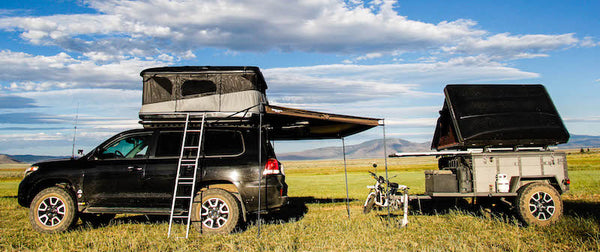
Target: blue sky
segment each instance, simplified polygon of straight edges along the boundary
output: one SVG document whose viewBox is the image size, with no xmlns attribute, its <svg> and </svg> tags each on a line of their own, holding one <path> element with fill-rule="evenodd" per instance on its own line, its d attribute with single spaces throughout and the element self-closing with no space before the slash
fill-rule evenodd
<svg viewBox="0 0 600 252">
<path fill-rule="evenodd" d="M 75 115 L 79 114 L 77 147 L 87 151 L 117 132 L 138 126 L 137 114 L 141 105 L 141 70 L 150 67 L 174 65 L 253 65 L 261 67 L 269 85 L 267 92 L 270 103 L 298 108 L 386 119 L 388 137 L 398 137 L 417 142 L 430 141 L 436 118 L 443 101 L 442 88 L 450 83 L 540 83 L 546 86 L 571 134 L 600 135 L 600 71 L 600 28 L 600 1 L 386 1 L 334 0 L 290 1 L 268 0 L 237 1 L 229 0 L 175 1 L 62 0 L 58 1 L 3 1 L 0 6 L 0 153 L 70 155 Z M 339 145 L 339 140 L 276 143 L 277 152 L 286 152 L 322 146 Z M 381 128 L 349 137 L 346 142 L 350 144 L 381 137 Z"/>
</svg>

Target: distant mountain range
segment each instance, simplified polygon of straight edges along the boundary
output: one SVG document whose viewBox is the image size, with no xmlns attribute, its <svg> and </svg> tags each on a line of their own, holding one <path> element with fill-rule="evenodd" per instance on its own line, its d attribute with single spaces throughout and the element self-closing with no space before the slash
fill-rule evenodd
<svg viewBox="0 0 600 252">
<path fill-rule="evenodd" d="M 282 160 L 306 160 L 329 159 L 337 159 L 342 157 L 342 147 L 326 147 L 307 150 L 298 152 L 278 153 L 277 157 Z M 376 158 L 383 157 L 383 141 L 380 139 L 367 141 L 359 144 L 346 146 L 346 154 L 348 159 L 367 158 Z M 404 152 L 430 151 L 430 143 L 417 143 L 397 138 L 387 139 L 387 153 Z M 558 146 L 561 149 L 597 148 L 600 147 L 600 136 L 571 135 L 569 142 Z M 70 156 L 49 156 L 27 155 L 12 155 L 0 154 L 0 164 L 28 163 L 29 164 L 52 159 L 59 159 L 70 158 Z"/>
<path fill-rule="evenodd" d="M 70 158 L 70 156 L 49 156 L 27 155 L 14 155 L 0 154 L 0 164 L 10 164 L 21 163 L 30 164 L 42 161 L 55 159 L 59 159 Z"/>
<path fill-rule="evenodd" d="M 342 146 L 337 147 L 326 147 L 307 150 L 298 152 L 294 152 L 277 154 L 278 159 L 285 160 L 305 160 L 328 159 L 339 159 L 342 155 Z M 384 151 L 382 138 L 377 140 L 371 140 L 359 144 L 346 146 L 346 155 L 348 159 L 359 158 L 383 157 Z M 428 151 L 431 143 L 416 143 L 397 138 L 396 138 L 386 140 L 387 153 L 422 151 Z"/>
<path fill-rule="evenodd" d="M 305 160 L 328 159 L 338 159 L 342 157 L 342 147 L 325 147 L 296 152 L 282 153 L 277 155 L 278 159 L 285 160 Z M 362 158 L 378 158 L 383 157 L 383 141 L 380 139 L 367 141 L 359 144 L 346 146 L 346 152 L 347 158 L 353 159 Z M 431 142 L 421 143 L 416 143 L 397 138 L 387 139 L 387 154 L 399 152 L 411 152 L 430 151 Z M 600 148 L 600 136 L 571 135 L 569 142 L 565 144 L 558 145 L 559 149 Z"/>
</svg>

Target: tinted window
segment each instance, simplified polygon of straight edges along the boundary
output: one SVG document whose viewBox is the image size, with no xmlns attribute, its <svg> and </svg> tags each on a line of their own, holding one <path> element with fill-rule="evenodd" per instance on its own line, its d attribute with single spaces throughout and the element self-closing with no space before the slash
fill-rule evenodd
<svg viewBox="0 0 600 252">
<path fill-rule="evenodd" d="M 212 94 L 216 93 L 216 86 L 214 82 L 207 80 L 187 80 L 182 84 L 181 88 L 181 92 L 182 96 L 193 96 L 207 94 Z"/>
<path fill-rule="evenodd" d="M 205 134 L 204 150 L 206 156 L 230 156 L 242 154 L 244 150 L 244 145 L 241 133 L 237 131 L 225 130 L 208 130 Z M 158 157 L 166 157 L 179 156 L 181 149 L 182 132 L 161 132 L 158 139 L 158 144 L 155 156 Z M 188 139 L 185 143 L 190 146 L 198 146 L 198 134 L 188 133 Z M 186 156 L 195 156 L 194 150 L 192 149 L 188 151 L 186 150 Z"/>
<path fill-rule="evenodd" d="M 146 134 L 140 135 L 128 136 L 120 139 L 114 142 L 109 145 L 104 147 L 104 149 L 101 153 L 101 157 L 106 159 L 109 158 L 141 158 L 145 157 L 148 148 L 148 144 L 150 140 L 150 135 Z"/>
</svg>

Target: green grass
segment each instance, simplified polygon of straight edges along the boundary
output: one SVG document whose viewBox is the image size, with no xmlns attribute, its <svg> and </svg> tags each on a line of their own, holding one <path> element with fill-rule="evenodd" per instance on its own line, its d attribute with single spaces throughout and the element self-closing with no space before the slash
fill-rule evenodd
<svg viewBox="0 0 600 252">
<path fill-rule="evenodd" d="M 96 251 L 144 250 L 163 251 L 179 250 L 228 251 L 248 250 L 287 251 L 311 251 L 332 250 L 336 251 L 413 250 L 437 250 L 496 251 L 515 250 L 519 251 L 544 250 L 600 250 L 600 166 L 600 154 L 574 154 L 568 156 L 572 184 L 570 193 L 565 195 L 565 216 L 555 226 L 521 228 L 512 217 L 478 211 L 453 210 L 446 214 L 409 216 L 410 225 L 404 229 L 399 226 L 400 218 L 393 216 L 388 219 L 385 212 L 375 212 L 367 215 L 361 214 L 361 204 L 369 190 L 365 187 L 373 182 L 366 172 L 373 160 L 350 160 L 348 168 L 349 193 L 352 200 L 350 218 L 346 212 L 345 204 L 342 199 L 346 197 L 342 161 L 323 161 L 285 162 L 289 193 L 296 201 L 295 215 L 279 218 L 269 218 L 261 228 L 261 236 L 257 238 L 257 226 L 254 221 L 243 231 L 229 235 L 202 236 L 194 232 L 189 239 L 166 239 L 167 224 L 164 219 L 147 221 L 143 217 L 120 215 L 107 226 L 93 227 L 82 225 L 67 233 L 47 235 L 34 232 L 28 221 L 28 209 L 18 206 L 15 196 L 22 171 L 12 177 L 0 178 L 0 250 L 73 250 Z M 399 175 L 391 181 L 409 185 L 413 193 L 424 192 L 423 169 L 435 167 L 435 159 L 415 159 L 403 161 L 395 159 L 389 162 L 389 176 Z M 383 161 L 378 161 L 378 172 L 383 173 Z"/>
</svg>

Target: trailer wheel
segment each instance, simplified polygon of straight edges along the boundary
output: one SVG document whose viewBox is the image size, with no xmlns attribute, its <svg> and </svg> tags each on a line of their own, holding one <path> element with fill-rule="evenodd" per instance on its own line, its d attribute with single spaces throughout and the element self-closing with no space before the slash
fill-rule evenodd
<svg viewBox="0 0 600 252">
<path fill-rule="evenodd" d="M 231 233 L 239 223 L 240 217 L 240 206 L 238 200 L 230 193 L 221 189 L 209 189 L 200 193 L 194 198 L 194 202 L 192 206 L 192 221 L 195 227 L 199 232 L 211 234 L 222 233 Z"/>
<path fill-rule="evenodd" d="M 364 206 L 363 207 L 363 213 L 366 214 L 370 212 L 373 208 L 375 203 L 375 196 L 371 194 L 368 198 Z"/>
<path fill-rule="evenodd" d="M 538 182 L 528 184 L 521 189 L 516 199 L 517 213 L 518 217 L 522 220 L 525 225 L 546 226 L 553 224 L 562 216 L 563 208 L 563 202 L 557 190 L 550 185 Z"/>
<path fill-rule="evenodd" d="M 37 194 L 32 201 L 29 210 L 29 220 L 35 230 L 44 233 L 57 233 L 65 231 L 73 227 L 76 222 L 76 206 L 74 198 L 67 190 L 56 186 L 54 187 L 46 188 Z"/>
</svg>

